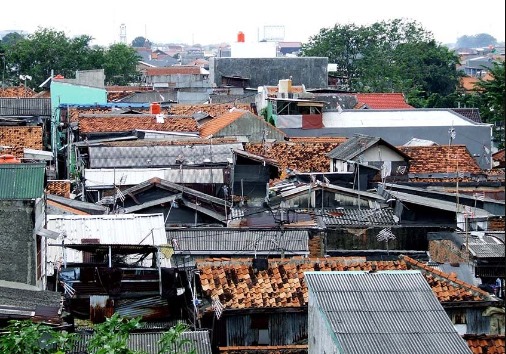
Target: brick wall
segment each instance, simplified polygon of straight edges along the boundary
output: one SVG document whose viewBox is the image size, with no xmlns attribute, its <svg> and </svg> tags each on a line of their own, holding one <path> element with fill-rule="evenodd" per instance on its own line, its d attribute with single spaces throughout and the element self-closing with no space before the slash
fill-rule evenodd
<svg viewBox="0 0 506 354">
<path fill-rule="evenodd" d="M 18 158 L 23 158 L 23 148 L 27 148 L 39 150 L 43 150 L 43 138 L 42 127 L 38 126 L 23 126 L 19 127 L 0 127 L 0 146 L 8 146 L 11 148 L 2 150 L 0 154 L 11 154 Z"/>
<path fill-rule="evenodd" d="M 429 242 L 429 252 L 432 260 L 441 263 L 449 262 L 450 263 L 455 263 L 466 262 L 468 258 L 466 254 L 466 249 L 462 250 L 457 247 L 451 240 L 433 240 Z"/>
<path fill-rule="evenodd" d="M 505 229 L 505 221 L 504 217 L 499 216 L 499 217 L 492 218 L 488 220 L 488 231 L 504 231 Z"/>
</svg>

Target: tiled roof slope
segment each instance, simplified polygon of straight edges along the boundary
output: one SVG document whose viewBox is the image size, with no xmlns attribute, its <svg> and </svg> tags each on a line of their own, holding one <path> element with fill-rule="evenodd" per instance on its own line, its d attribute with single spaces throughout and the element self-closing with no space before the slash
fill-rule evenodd
<svg viewBox="0 0 506 354">
<path fill-rule="evenodd" d="M 413 158 L 410 163 L 409 173 L 453 173 L 457 172 L 457 167 L 459 172 L 482 173 L 482 170 L 467 149 L 465 145 L 446 145 L 444 146 L 403 146 L 397 147 L 403 152 Z"/>
<path fill-rule="evenodd" d="M 119 116 L 103 117 L 79 117 L 79 129 L 82 134 L 105 132 L 120 132 L 131 131 L 136 129 L 160 131 L 191 132 L 198 132 L 199 129 L 195 120 L 191 118 L 172 118 L 166 116 L 163 123 L 157 123 L 155 115 L 117 115 Z"/>
<path fill-rule="evenodd" d="M 269 259 L 268 270 L 254 271 L 251 259 L 233 260 L 229 259 L 207 260 L 197 261 L 197 266 L 200 271 L 202 289 L 205 295 L 211 298 L 218 297 L 221 303 L 228 309 L 282 307 L 302 307 L 307 305 L 308 293 L 304 278 L 304 271 L 342 271 L 399 270 L 420 269 L 440 302 L 469 301 L 486 301 L 490 298 L 485 291 L 461 281 L 455 277 L 429 267 L 406 256 L 402 256 L 398 261 L 366 261 L 364 257 L 293 258 L 289 259 Z"/>
<path fill-rule="evenodd" d="M 332 142 L 326 141 L 321 142 L 317 139 L 310 139 L 309 141 L 301 140 L 296 140 L 285 142 L 279 142 L 262 144 L 258 143 L 249 143 L 245 144 L 245 150 L 250 153 L 272 159 L 277 160 L 282 172 L 281 179 L 285 177 L 288 169 L 300 172 L 328 172 L 330 169 L 330 162 L 326 154 L 346 140 L 346 137 L 341 140 L 338 138 Z"/>
<path fill-rule="evenodd" d="M 210 139 L 193 138 L 189 139 L 173 140 L 146 139 L 119 141 L 102 142 L 102 146 L 126 147 L 149 146 L 163 146 L 186 145 L 191 146 L 195 145 L 228 144 L 232 144 L 237 143 L 237 139 L 220 138 L 212 139 L 212 142 Z"/>
<path fill-rule="evenodd" d="M 477 123 L 482 123 L 481 116 L 478 108 L 452 108 L 453 111 Z"/>
<path fill-rule="evenodd" d="M 407 256 L 401 256 L 400 258 L 406 263 L 409 269 L 415 269 L 419 270 L 423 273 L 432 289 L 440 302 L 471 301 L 485 301 L 489 300 L 489 293 L 475 286 L 458 279 L 456 273 L 448 274 L 420 262 Z"/>
<path fill-rule="evenodd" d="M 212 135 L 216 133 L 244 115 L 247 112 L 243 110 L 232 110 L 218 117 L 213 119 L 206 123 L 202 126 L 200 131 L 201 137 L 205 138 Z"/>
<path fill-rule="evenodd" d="M 504 168 L 505 166 L 505 149 L 503 149 L 498 151 L 492 155 L 493 161 L 497 163 L 497 166 L 495 167 Z"/>
<path fill-rule="evenodd" d="M 252 111 L 249 104 L 237 104 L 227 103 L 225 104 L 204 104 L 198 105 L 176 104 L 170 105 L 168 110 L 168 114 L 174 115 L 185 116 L 191 116 L 196 113 L 200 112 L 204 112 L 213 117 L 218 117 L 224 114 L 229 112 L 233 108 L 235 108 L 243 110 Z"/>
<path fill-rule="evenodd" d="M 246 119 L 250 119 L 254 121 L 256 119 L 267 128 L 270 128 L 276 130 L 283 136 L 285 136 L 285 133 L 268 123 L 262 118 L 247 110 L 234 109 L 220 116 L 209 121 L 202 125 L 200 132 L 201 137 L 206 138 L 214 134 L 218 133 L 232 123 L 237 120 L 244 116 Z"/>
<path fill-rule="evenodd" d="M 3 98 L 20 98 L 33 97 L 37 94 L 31 89 L 20 86 L 18 87 L 12 87 L 0 88 L 0 97 Z"/>
<path fill-rule="evenodd" d="M 506 344 L 504 335 L 487 335 L 483 334 L 479 335 L 469 334 L 465 334 L 463 337 L 466 341 L 473 354 L 506 354 L 505 344 Z"/>
<path fill-rule="evenodd" d="M 356 108 L 362 108 L 364 104 L 370 109 L 413 109 L 415 108 L 406 103 L 403 93 L 360 93 L 356 95 L 358 102 Z"/>
<path fill-rule="evenodd" d="M 38 150 L 43 150 L 42 135 L 43 137 L 42 127 L 38 126 L 0 126 L 0 146 L 7 146 L 10 148 L 6 148 L 0 151 L 0 155 L 6 153 L 11 154 L 18 158 L 22 158 L 24 155 L 24 148 L 28 148 Z"/>
</svg>

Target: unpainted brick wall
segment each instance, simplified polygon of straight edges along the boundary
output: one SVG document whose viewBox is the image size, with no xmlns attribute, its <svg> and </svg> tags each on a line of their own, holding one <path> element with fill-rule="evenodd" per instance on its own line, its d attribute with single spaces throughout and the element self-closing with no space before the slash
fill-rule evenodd
<svg viewBox="0 0 506 354">
<path fill-rule="evenodd" d="M 0 146 L 8 146 L 9 148 L 1 150 L 0 154 L 11 154 L 18 158 L 23 158 L 23 149 L 27 148 L 39 150 L 43 150 L 43 136 L 42 127 L 38 126 L 21 126 L 19 127 L 0 127 Z"/>
</svg>

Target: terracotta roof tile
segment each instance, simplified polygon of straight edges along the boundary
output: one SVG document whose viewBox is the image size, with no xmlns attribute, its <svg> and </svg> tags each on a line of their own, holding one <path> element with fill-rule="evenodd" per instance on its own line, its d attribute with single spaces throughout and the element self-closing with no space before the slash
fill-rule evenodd
<svg viewBox="0 0 506 354">
<path fill-rule="evenodd" d="M 467 149 L 465 145 L 446 145 L 444 146 L 403 146 L 397 147 L 403 152 L 412 157 L 410 164 L 409 173 L 453 173 L 457 172 L 457 167 L 459 172 L 482 173 L 482 170 Z"/>
<path fill-rule="evenodd" d="M 249 104 L 234 104 L 229 103 L 225 104 L 208 104 L 194 105 L 176 104 L 170 105 L 168 110 L 168 114 L 184 116 L 191 116 L 196 113 L 200 112 L 204 112 L 213 117 L 218 117 L 224 114 L 229 112 L 233 108 L 235 108 L 243 110 L 252 111 Z"/>
<path fill-rule="evenodd" d="M 276 160 L 281 170 L 281 180 L 287 175 L 287 169 L 294 170 L 301 172 L 326 172 L 330 170 L 330 162 L 326 154 L 339 145 L 342 141 L 338 138 L 331 142 L 325 141 L 321 142 L 317 139 L 300 140 L 296 140 L 285 142 L 279 142 L 262 144 L 258 143 L 249 143 L 245 144 L 245 150 L 250 153 L 272 159 Z"/>
<path fill-rule="evenodd" d="M 206 138 L 218 132 L 230 124 L 244 115 L 247 111 L 237 109 L 228 112 L 220 116 L 209 121 L 202 126 L 200 131 L 201 137 Z"/>
<path fill-rule="evenodd" d="M 137 129 L 147 130 L 162 131 L 187 132 L 199 132 L 198 126 L 195 120 L 191 118 L 174 118 L 166 116 L 163 123 L 157 123 L 154 115 L 117 115 L 119 116 L 101 117 L 79 117 L 79 131 L 83 134 L 103 132 L 120 132 L 129 131 Z"/>
<path fill-rule="evenodd" d="M 42 143 L 43 134 L 42 127 L 38 126 L 0 126 L 0 146 L 7 146 L 10 148 L 5 148 L 0 151 L 0 154 L 11 154 L 18 158 L 24 157 L 24 148 L 29 148 L 39 150 L 43 150 L 43 141 Z"/>
<path fill-rule="evenodd" d="M 17 87 L 10 87 L 0 88 L 0 97 L 3 98 L 19 98 L 32 97 L 36 96 L 36 92 L 29 88 L 23 87 L 24 86 L 21 86 Z"/>
<path fill-rule="evenodd" d="M 504 335 L 487 335 L 483 334 L 479 335 L 469 334 L 465 334 L 463 337 L 466 341 L 469 347 L 474 354 L 506 354 L 505 344 L 506 344 Z"/>
<path fill-rule="evenodd" d="M 304 271 L 351 271 L 356 270 L 367 271 L 375 269 L 379 271 L 416 269 L 421 270 L 440 302 L 461 301 L 488 301 L 489 297 L 488 293 L 474 286 L 458 280 L 451 280 L 449 275 L 405 256 L 395 261 L 366 261 L 364 257 L 295 258 L 287 259 L 269 259 L 267 270 L 254 271 L 251 259 L 232 259 L 218 261 L 208 260 L 198 260 L 197 267 L 200 271 L 200 277 L 203 293 L 210 298 L 218 297 L 220 301 L 226 308 L 233 309 L 275 307 L 302 307 L 307 305 L 308 297 L 307 289 L 304 279 Z"/>
<path fill-rule="evenodd" d="M 406 103 L 403 93 L 361 93 L 356 95 L 358 101 L 357 106 L 361 106 L 355 108 L 360 108 L 364 104 L 371 109 L 413 109 L 415 108 Z"/>
</svg>

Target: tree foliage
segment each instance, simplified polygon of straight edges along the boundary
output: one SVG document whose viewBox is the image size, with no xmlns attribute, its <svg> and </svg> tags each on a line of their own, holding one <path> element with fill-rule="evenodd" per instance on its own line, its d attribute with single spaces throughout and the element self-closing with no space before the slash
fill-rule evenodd
<svg viewBox="0 0 506 354">
<path fill-rule="evenodd" d="M 152 44 L 149 40 L 142 36 L 139 36 L 135 38 L 134 39 L 132 42 L 132 47 L 141 48 L 151 48 L 151 44 Z"/>
<path fill-rule="evenodd" d="M 32 76 L 32 81 L 26 84 L 36 87 L 50 76 L 52 72 L 71 78 L 75 77 L 75 72 L 79 70 L 104 69 L 108 84 L 119 85 L 125 85 L 133 80 L 137 81 L 136 67 L 139 57 L 133 48 L 122 44 L 115 44 L 107 48 L 96 46 L 91 46 L 92 37 L 85 35 L 70 38 L 66 36 L 64 32 L 48 28 L 39 28 L 35 33 L 8 43 L 1 43 L 5 52 L 6 70 L 6 80 L 11 84 L 17 84 L 19 75 L 28 75 Z"/>
<path fill-rule="evenodd" d="M 182 338 L 182 333 L 187 330 L 188 330 L 188 326 L 179 322 L 178 324 L 171 328 L 166 332 L 162 336 L 159 342 L 159 349 L 158 354 L 195 354 L 196 352 L 193 343 L 188 339 Z"/>
<path fill-rule="evenodd" d="M 371 92 L 400 92 L 417 99 L 418 104 L 423 107 L 431 95 L 448 95 L 454 91 L 458 83 L 459 75 L 456 68 L 458 57 L 446 47 L 436 43 L 431 33 L 427 31 L 416 22 L 399 19 L 378 22 L 368 26 L 357 26 L 353 24 L 343 25 L 335 25 L 332 29 L 322 28 L 318 35 L 311 37 L 308 43 L 303 45 L 303 56 L 321 56 L 328 57 L 330 63 L 336 63 L 338 68 L 337 75 L 345 79 L 350 91 Z"/>
<path fill-rule="evenodd" d="M 480 90 L 478 94 L 481 98 L 483 104 L 480 112 L 485 121 L 488 123 L 494 124 L 494 138 L 497 142 L 499 148 L 504 148 L 505 143 L 504 120 L 505 114 L 506 94 L 505 61 L 501 62 L 494 62 L 492 67 L 489 72 L 492 78 L 491 80 L 485 80 L 481 79 L 476 85 L 479 90 Z"/>
<path fill-rule="evenodd" d="M 486 47 L 490 45 L 496 45 L 497 41 L 495 37 L 485 33 L 482 33 L 474 35 L 465 35 L 458 38 L 456 44 L 456 48 L 477 48 Z"/>
<path fill-rule="evenodd" d="M 88 342 L 88 350 L 90 354 L 135 354 L 136 352 L 129 349 L 127 345 L 130 332 L 134 329 L 139 327 L 140 318 L 135 318 L 127 320 L 115 313 L 110 318 L 106 318 L 105 322 L 102 323 L 95 326 L 93 335 Z"/>
<path fill-rule="evenodd" d="M 31 353 L 36 354 L 63 354 L 69 352 L 73 347 L 76 340 L 76 335 L 65 331 L 56 331 L 46 325 L 39 323 L 35 323 L 30 320 L 11 320 L 9 324 L 5 329 L 6 333 L 0 336 L 0 353 L 21 354 Z"/>
</svg>

